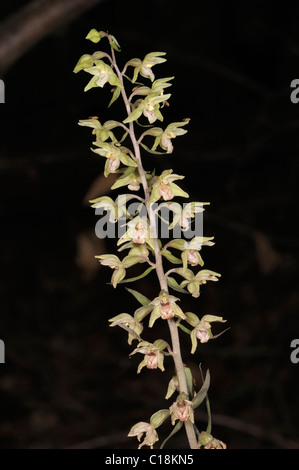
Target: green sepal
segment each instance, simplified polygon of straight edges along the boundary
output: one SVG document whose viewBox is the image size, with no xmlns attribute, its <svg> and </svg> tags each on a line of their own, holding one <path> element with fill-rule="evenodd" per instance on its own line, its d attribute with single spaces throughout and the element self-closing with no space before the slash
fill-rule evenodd
<svg viewBox="0 0 299 470">
<path fill-rule="evenodd" d="M 163 152 L 156 151 L 151 149 L 147 146 L 141 142 L 140 143 L 140 144 L 148 153 L 156 155 L 167 155 L 167 153 L 165 151 Z"/>
<path fill-rule="evenodd" d="M 91 89 L 91 88 L 98 87 L 100 86 L 96 83 L 98 79 L 98 77 L 97 76 L 93 76 L 86 86 L 85 85 L 84 92 L 85 92 Z"/>
<path fill-rule="evenodd" d="M 171 254 L 171 252 L 167 250 L 166 250 L 161 253 L 168 261 L 169 261 L 174 264 L 182 264 L 182 260 L 178 258 Z"/>
<path fill-rule="evenodd" d="M 133 282 L 143 278 L 149 274 L 155 267 L 152 266 L 148 268 L 148 269 L 138 276 L 131 278 L 123 280 L 119 283 L 124 283 Z"/>
<path fill-rule="evenodd" d="M 74 73 L 78 73 L 80 71 L 93 65 L 93 60 L 92 56 L 88 54 L 85 54 L 81 56 L 74 69 L 73 70 Z"/>
</svg>

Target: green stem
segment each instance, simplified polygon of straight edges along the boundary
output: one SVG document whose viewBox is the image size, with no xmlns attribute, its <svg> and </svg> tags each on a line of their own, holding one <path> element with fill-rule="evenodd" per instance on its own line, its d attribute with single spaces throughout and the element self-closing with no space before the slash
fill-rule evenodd
<svg viewBox="0 0 299 470">
<path fill-rule="evenodd" d="M 142 164 L 139 143 L 136 138 L 134 128 L 134 122 L 129 122 L 129 134 L 133 147 L 136 161 L 138 165 L 138 169 L 145 196 L 145 203 L 152 233 L 156 234 L 156 221 L 154 212 L 151 207 L 149 190 L 145 171 Z M 177 325 L 173 319 L 169 319 L 168 322 L 172 343 L 172 348 L 173 356 L 179 387 L 179 392 L 184 393 L 188 396 L 188 391 L 183 360 L 182 361 L 180 343 Z M 163 262 L 157 237 L 155 235 L 153 239 L 156 271 L 161 290 L 163 290 L 168 293 L 168 285 L 163 266 Z M 189 419 L 184 424 L 189 443 L 191 449 L 197 449 L 198 445 L 193 425 Z M 121 92 L 128 116 L 131 114 L 130 102 L 129 101 L 124 86 L 122 86 Z M 113 65 L 120 81 L 123 84 L 123 77 L 117 65 L 113 48 L 111 48 Z"/>
</svg>

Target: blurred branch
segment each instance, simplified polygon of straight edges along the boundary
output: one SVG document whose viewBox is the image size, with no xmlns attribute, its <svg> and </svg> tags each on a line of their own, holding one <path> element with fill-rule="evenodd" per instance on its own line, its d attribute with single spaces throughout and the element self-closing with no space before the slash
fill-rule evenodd
<svg viewBox="0 0 299 470">
<path fill-rule="evenodd" d="M 13 63 L 39 41 L 60 26 L 67 23 L 77 17 L 86 10 L 103 1 L 104 0 L 33 0 L 3 22 L 0 26 L 0 72 L 4 74 Z"/>
</svg>

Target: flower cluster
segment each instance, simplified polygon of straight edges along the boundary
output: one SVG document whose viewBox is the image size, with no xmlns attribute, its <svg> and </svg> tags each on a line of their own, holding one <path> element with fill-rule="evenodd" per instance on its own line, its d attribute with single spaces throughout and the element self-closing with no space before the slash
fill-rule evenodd
<svg viewBox="0 0 299 470">
<path fill-rule="evenodd" d="M 198 391 L 190 368 L 186 366 L 181 357 L 179 331 L 183 331 L 191 341 L 191 353 L 194 354 L 199 343 L 203 344 L 220 335 L 212 333 L 212 323 L 225 322 L 222 317 L 206 313 L 201 318 L 192 312 L 184 312 L 179 299 L 171 291 L 188 294 L 195 298 L 199 298 L 201 287 L 209 281 L 218 281 L 220 274 L 203 268 L 204 263 L 201 253 L 203 247 L 214 245 L 214 237 L 205 237 L 198 233 L 190 240 L 186 240 L 186 233 L 192 224 L 196 214 L 204 211 L 205 202 L 189 202 L 182 207 L 178 201 L 189 199 L 189 194 L 176 182 L 184 180 L 184 176 L 177 174 L 171 169 L 165 169 L 159 174 L 155 169 L 148 171 L 144 169 L 141 154 L 143 150 L 150 154 L 172 154 L 174 150 L 174 139 L 187 133 L 188 118 L 170 123 L 163 128 L 152 125 L 157 121 L 164 122 L 162 111 L 169 106 L 170 93 L 164 91 L 169 88 L 174 77 L 156 78 L 153 67 L 166 61 L 164 52 L 150 52 L 143 59 L 135 58 L 129 60 L 121 71 L 116 60 L 116 53 L 120 51 L 120 46 L 115 37 L 108 33 L 92 29 L 86 38 L 96 45 L 103 39 L 108 40 L 110 47 L 109 53 L 101 51 L 82 55 L 74 69 L 75 73 L 83 71 L 92 76 L 83 91 L 87 92 L 93 88 L 111 87 L 113 93 L 109 107 L 121 96 L 127 113 L 122 120 L 104 120 L 96 116 L 78 121 L 79 125 L 90 128 L 94 139 L 91 151 L 104 159 L 104 176 L 116 175 L 111 191 L 126 187 L 129 192 L 116 197 L 102 196 L 91 201 L 92 208 L 110 211 L 109 220 L 114 223 L 121 220 L 124 231 L 115 244 L 119 254 L 102 254 L 95 256 L 102 265 L 112 269 L 111 283 L 114 289 L 121 284 L 137 281 L 147 276 L 155 270 L 160 289 L 149 299 L 140 292 L 127 288 L 140 305 L 133 313 L 120 313 L 109 319 L 111 327 L 119 326 L 128 333 L 128 344 L 137 343 L 129 356 L 134 363 L 137 354 L 141 354 L 143 358 L 137 367 L 137 373 L 150 373 L 154 370 L 164 371 L 169 366 L 168 361 L 173 359 L 175 368 L 166 393 L 167 400 L 177 393 L 176 398 L 168 407 L 153 414 L 148 422 L 142 420 L 132 427 L 128 436 L 138 438 L 140 448 L 144 446 L 153 447 L 159 439 L 156 429 L 169 418 L 173 427 L 168 438 L 162 443 L 161 447 L 184 425 L 191 448 L 226 448 L 225 444 L 205 431 L 199 432 L 195 423 L 195 409 L 205 402 L 209 413 L 208 400 L 210 377 L 208 370 Z M 168 228 L 178 228 L 181 234 L 163 244 L 159 238 L 155 214 L 157 205 L 171 209 L 173 216 Z M 162 325 L 170 328 L 171 344 L 160 338 L 149 341 L 145 338 L 147 326 L 153 332 L 156 328 L 160 331 Z M 137 202 L 133 214 L 127 210 L 126 203 L 130 200 Z M 171 264 L 168 272 L 164 271 L 163 260 Z M 128 270 L 133 267 L 136 275 L 128 278 Z M 209 415 L 208 431 L 211 426 Z M 133 70 L 131 77 L 126 74 Z M 121 257 L 124 250 L 126 255 Z"/>
</svg>

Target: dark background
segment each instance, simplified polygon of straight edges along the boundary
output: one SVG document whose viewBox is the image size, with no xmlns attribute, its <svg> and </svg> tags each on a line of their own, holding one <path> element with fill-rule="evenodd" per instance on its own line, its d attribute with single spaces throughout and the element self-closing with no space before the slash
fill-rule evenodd
<svg viewBox="0 0 299 470">
<path fill-rule="evenodd" d="M 299 337 L 298 310 L 298 198 L 299 108 L 290 101 L 290 82 L 299 76 L 298 2 L 174 1 L 128 2 L 106 0 L 70 23 L 58 28 L 19 59 L 2 77 L 6 86 L 6 103 L 1 105 L 0 175 L 1 265 L 0 293 L 1 297 L 0 336 L 6 345 L 6 363 L 0 366 L 0 448 L 62 448 L 73 447 L 136 448 L 136 439 L 125 438 L 128 431 L 136 421 L 147 421 L 155 411 L 170 405 L 163 397 L 172 374 L 170 359 L 167 372 L 143 370 L 140 376 L 135 376 L 140 357 L 127 358 L 130 351 L 124 330 L 109 328 L 107 319 L 122 312 L 132 313 L 139 305 L 121 285 L 116 291 L 108 284 L 112 272 L 100 268 L 93 255 L 114 250 L 112 241 L 103 243 L 93 235 L 97 218 L 86 202 L 88 196 L 105 194 L 107 187 L 101 179 L 94 190 L 93 183 L 103 170 L 103 159 L 89 151 L 92 140 L 89 130 L 78 126 L 77 121 L 96 114 L 101 121 L 124 118 L 122 107 L 117 102 L 108 111 L 109 87 L 82 92 L 90 76 L 82 72 L 76 76 L 72 71 L 80 56 L 103 48 L 84 39 L 91 28 L 112 32 L 121 44 L 120 64 L 153 51 L 167 51 L 167 63 L 155 68 L 157 78 L 175 75 L 169 107 L 165 111 L 165 124 L 189 117 L 188 135 L 176 138 L 174 154 L 167 157 L 144 156 L 144 164 L 147 169 L 173 168 L 175 172 L 186 176 L 183 186 L 195 201 L 211 201 L 204 215 L 204 235 L 215 236 L 215 246 L 202 249 L 206 268 L 222 273 L 221 281 L 204 286 L 200 299 L 181 298 L 181 307 L 201 315 L 208 313 L 223 316 L 231 329 L 218 339 L 200 347 L 192 357 L 188 337 L 183 346 L 184 359 L 194 372 L 200 386 L 199 364 L 211 373 L 210 397 L 214 435 L 227 443 L 229 448 L 299 448 L 298 365 L 290 362 L 291 340 Z M 153 275 L 133 286 L 152 298 L 157 295 L 157 284 Z M 26 3 L 16 0 L 2 5 L 2 20 Z M 200 429 L 205 429 L 205 410 L 202 404 L 197 414 Z M 183 431 L 168 447 L 180 447 L 185 445 Z M 165 438 L 168 428 L 164 424 L 159 434 Z M 166 330 L 155 330 L 156 335 L 168 334 Z"/>
</svg>

